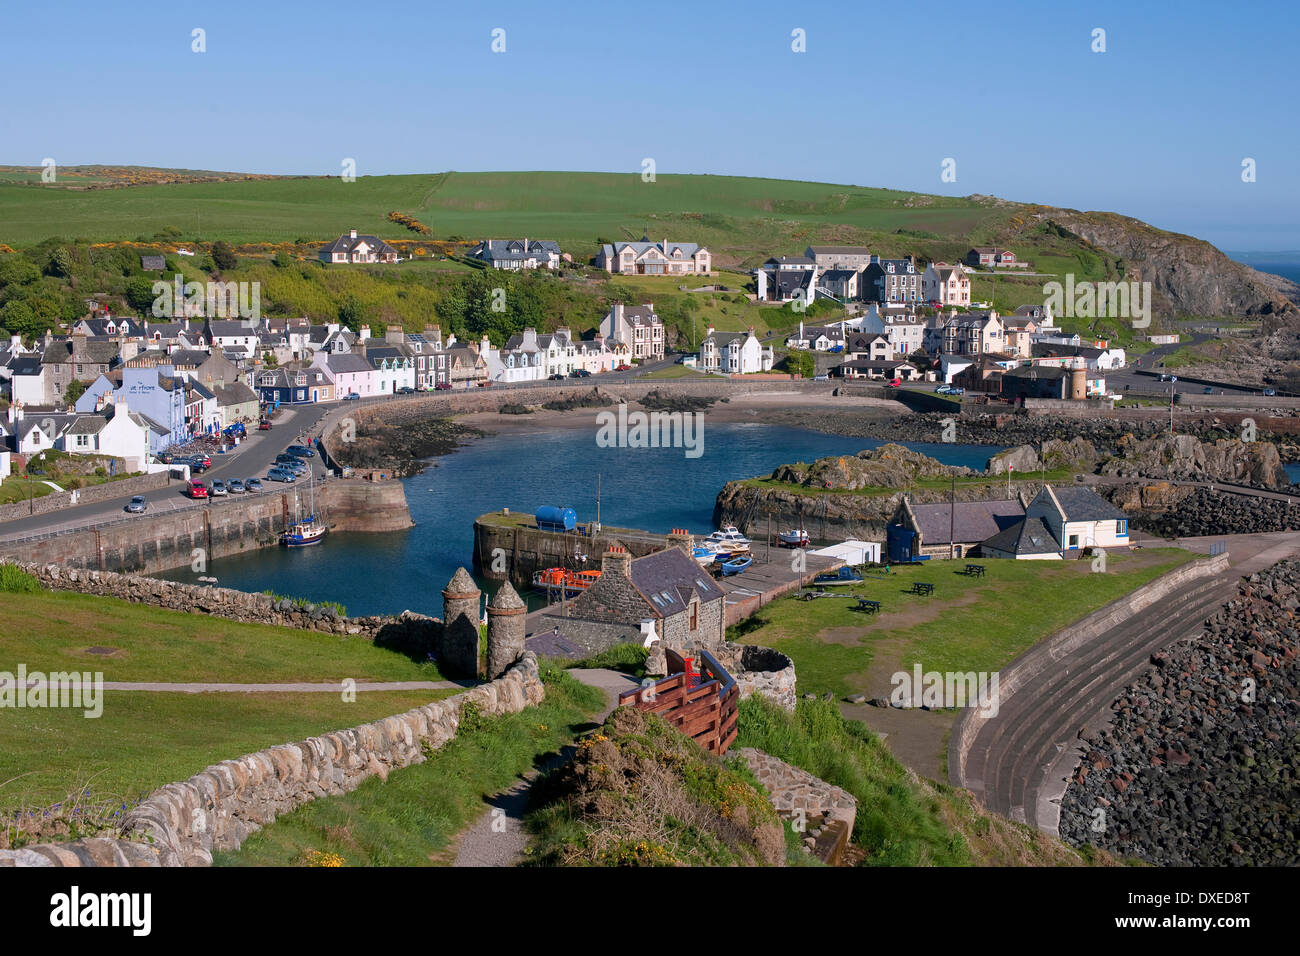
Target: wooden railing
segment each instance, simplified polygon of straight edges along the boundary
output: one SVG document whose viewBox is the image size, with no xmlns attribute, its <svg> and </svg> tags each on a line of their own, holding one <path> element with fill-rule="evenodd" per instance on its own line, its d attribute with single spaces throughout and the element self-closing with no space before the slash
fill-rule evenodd
<svg viewBox="0 0 1300 956">
<path fill-rule="evenodd" d="M 706 651 L 700 651 L 700 671 L 694 671 L 680 655 L 668 649 L 667 656 L 669 675 L 661 680 L 621 694 L 618 700 L 619 706 L 631 706 L 643 711 L 656 714 L 709 751 L 718 754 L 724 754 L 737 737 L 737 716 L 739 689 L 733 677 Z"/>
</svg>

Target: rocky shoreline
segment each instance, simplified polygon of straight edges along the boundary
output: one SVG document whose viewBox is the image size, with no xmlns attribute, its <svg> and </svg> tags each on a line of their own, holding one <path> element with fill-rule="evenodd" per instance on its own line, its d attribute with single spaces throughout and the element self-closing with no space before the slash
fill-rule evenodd
<svg viewBox="0 0 1300 956">
<path fill-rule="evenodd" d="M 1151 657 L 1152 666 L 1113 702 L 1111 725 L 1083 739 L 1085 753 L 1062 800 L 1061 836 L 1076 846 L 1088 843 L 1120 855 L 1167 866 L 1288 865 L 1300 864 L 1300 802 L 1295 798 L 1300 785 L 1300 666 L 1296 615 L 1300 609 L 1300 561 L 1288 559 L 1243 581 L 1238 596 L 1207 622 L 1203 633 Z"/>
<path fill-rule="evenodd" d="M 368 418 L 357 422 L 354 441 L 335 440 L 332 444 L 335 458 L 340 464 L 357 469 L 385 469 L 400 479 L 416 475 L 429 466 L 430 460 L 453 452 L 471 440 L 485 434 L 481 429 L 443 417 L 413 419 L 399 422 Z"/>
</svg>

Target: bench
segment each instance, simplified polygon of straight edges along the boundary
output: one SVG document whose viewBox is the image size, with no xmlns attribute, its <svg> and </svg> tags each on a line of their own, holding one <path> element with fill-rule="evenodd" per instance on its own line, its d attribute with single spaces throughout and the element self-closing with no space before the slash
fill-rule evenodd
<svg viewBox="0 0 1300 956">
<path fill-rule="evenodd" d="M 933 583 L 914 582 L 910 593 L 929 597 L 934 591 L 935 587 Z"/>
<path fill-rule="evenodd" d="M 856 609 L 869 614 L 874 614 L 879 612 L 881 608 L 881 602 L 876 600 L 872 600 L 864 598 L 859 598 Z"/>
<path fill-rule="evenodd" d="M 985 566 L 976 564 L 966 564 L 964 573 L 969 576 L 983 577 L 985 573 Z"/>
</svg>

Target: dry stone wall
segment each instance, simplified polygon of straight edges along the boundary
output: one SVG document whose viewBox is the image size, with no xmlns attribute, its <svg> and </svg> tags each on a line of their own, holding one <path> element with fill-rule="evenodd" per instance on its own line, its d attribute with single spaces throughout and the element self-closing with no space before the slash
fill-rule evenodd
<svg viewBox="0 0 1300 956">
<path fill-rule="evenodd" d="M 0 852 L 0 866 L 181 866 L 210 865 L 213 851 L 237 849 L 247 837 L 279 817 L 317 798 L 350 792 L 374 775 L 384 780 L 391 771 L 424 762 L 427 748 L 437 749 L 456 736 L 464 708 L 473 702 L 485 716 L 518 712 L 545 699 L 536 656 L 526 651 L 499 679 L 452 697 L 391 717 L 220 762 L 182 782 L 169 784 L 153 792 L 126 816 L 119 839 L 86 839 L 67 844 L 45 844 Z"/>
</svg>

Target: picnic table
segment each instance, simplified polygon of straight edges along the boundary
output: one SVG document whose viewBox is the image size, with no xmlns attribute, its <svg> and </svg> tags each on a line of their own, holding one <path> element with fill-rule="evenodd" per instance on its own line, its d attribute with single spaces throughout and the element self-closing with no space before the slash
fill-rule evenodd
<svg viewBox="0 0 1300 956">
<path fill-rule="evenodd" d="M 857 609 L 865 612 L 869 614 L 874 614 L 880 612 L 882 602 L 865 598 L 858 598 Z"/>
<path fill-rule="evenodd" d="M 985 573 L 985 566 L 978 564 L 965 564 L 965 574 L 971 576 L 982 577 Z"/>
<path fill-rule="evenodd" d="M 935 587 L 933 583 L 918 582 L 912 584 L 911 593 L 929 597 L 934 591 Z"/>
</svg>

